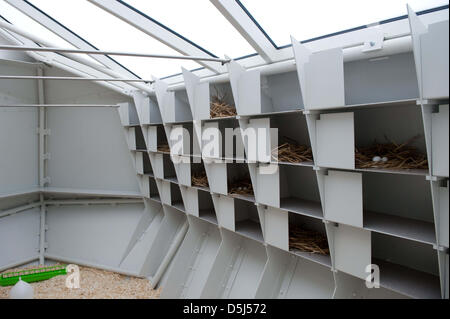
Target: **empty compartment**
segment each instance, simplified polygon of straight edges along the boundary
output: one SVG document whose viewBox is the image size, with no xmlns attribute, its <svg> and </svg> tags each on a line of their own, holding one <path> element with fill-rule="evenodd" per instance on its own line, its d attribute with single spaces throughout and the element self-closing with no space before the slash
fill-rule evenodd
<svg viewBox="0 0 450 319">
<path fill-rule="evenodd" d="M 238 199 L 234 199 L 234 207 L 235 231 L 245 236 L 258 241 L 264 242 L 258 211 L 256 205 L 252 202 L 250 202 Z"/>
<path fill-rule="evenodd" d="M 210 272 L 214 264 L 221 242 L 221 237 L 219 229 L 215 226 L 193 217 L 189 216 L 189 229 L 181 245 L 169 271 L 168 278 L 162 289 L 161 298 L 198 298 L 202 297 L 202 293 Z"/>
<path fill-rule="evenodd" d="M 144 151 L 140 152 L 136 152 L 134 153 L 136 169 L 137 173 L 143 175 L 153 175 L 153 172 L 152 167 L 148 153 Z"/>
<path fill-rule="evenodd" d="M 209 222 L 216 224 L 218 223 L 212 198 L 210 193 L 205 191 L 199 190 L 198 191 L 198 198 L 199 212 L 198 217 Z"/>
<path fill-rule="evenodd" d="M 202 292 L 201 298 L 209 298 L 213 299 L 222 298 L 240 299 L 255 298 L 256 293 L 267 261 L 266 249 L 262 243 L 249 239 L 238 234 L 221 228 L 222 242 L 210 272 L 206 283 Z"/>
<path fill-rule="evenodd" d="M 170 155 L 166 154 L 163 155 L 164 179 L 169 180 L 175 182 L 177 182 L 177 178 L 175 168 Z"/>
<path fill-rule="evenodd" d="M 162 180 L 161 181 L 162 189 L 162 193 L 161 200 L 164 204 L 172 206 L 177 209 L 184 212 L 185 210 L 180 188 L 177 184 L 168 181 Z"/>
<path fill-rule="evenodd" d="M 128 127 L 128 144 L 130 149 L 133 150 L 146 150 L 146 144 L 142 130 L 140 126 L 136 126 L 132 127 Z"/>
<path fill-rule="evenodd" d="M 279 195 L 280 208 L 293 212 L 313 217 L 323 218 L 323 214 L 320 200 L 320 196 L 317 181 L 316 173 L 311 167 L 307 167 L 286 165 L 279 165 L 279 173 L 278 177 L 279 181 Z M 257 188 L 258 192 L 262 186 L 258 184 Z M 276 178 L 278 174 L 273 174 Z M 262 196 L 257 199 L 261 200 Z"/>
<path fill-rule="evenodd" d="M 372 263 L 379 267 L 380 275 L 380 284 L 381 286 L 413 298 L 441 298 L 441 293 L 439 277 L 438 256 L 436 251 L 433 246 L 393 237 L 387 235 L 372 233 Z"/>
<path fill-rule="evenodd" d="M 257 291 L 256 298 L 301 299 L 323 299 L 332 297 L 335 287 L 334 276 L 329 267 L 323 266 L 300 257 L 291 254 L 285 251 L 267 245 L 268 260 Z"/>
<path fill-rule="evenodd" d="M 409 52 L 381 57 L 354 61 L 344 62 L 342 48 L 335 48 L 313 53 L 302 44 L 293 40 L 293 48 L 300 80 L 300 85 L 305 92 L 302 92 L 305 108 L 313 110 L 335 108 L 365 104 L 375 104 L 393 101 L 400 101 L 417 99 L 419 94 L 413 54 Z"/>
<path fill-rule="evenodd" d="M 168 105 L 169 107 L 165 110 L 166 118 L 166 123 L 172 123 L 192 121 L 193 119 L 189 104 L 186 90 L 182 89 L 182 90 L 173 91 L 168 93 L 170 101 Z"/>
<path fill-rule="evenodd" d="M 200 78 L 183 68 L 183 73 L 190 104 L 194 120 L 203 120 L 220 117 L 231 117 L 236 115 L 236 110 L 230 83 L 229 82 L 219 83 L 212 83 L 206 82 L 200 83 Z"/>
<path fill-rule="evenodd" d="M 240 129 L 239 121 L 235 119 L 224 119 L 220 120 L 208 121 L 202 124 L 202 154 L 204 158 L 224 158 L 231 159 L 235 158 L 244 159 L 245 155 L 244 147 Z"/>
<path fill-rule="evenodd" d="M 155 152 L 170 153 L 170 149 L 168 141 L 166 135 L 165 129 L 163 125 L 151 125 L 153 126 L 149 126 L 147 130 L 148 134 L 148 147 L 149 151 Z"/>
<path fill-rule="evenodd" d="M 232 61 L 228 64 L 230 75 L 230 80 L 238 115 L 252 115 L 265 113 L 280 112 L 302 109 L 300 88 L 296 72 L 293 71 L 274 75 L 262 75 L 259 70 L 246 70 L 236 62 Z"/>
<path fill-rule="evenodd" d="M 138 112 L 141 125 L 162 124 L 162 120 L 161 115 L 157 101 L 156 97 L 152 96 L 148 96 L 141 92 L 135 91 L 133 94 L 133 98 L 136 105 L 137 111 Z"/>
<path fill-rule="evenodd" d="M 145 197 L 150 198 L 156 201 L 160 201 L 159 192 L 155 181 L 154 178 L 147 176 L 141 176 L 140 179 L 140 184 L 142 193 Z"/>
<path fill-rule="evenodd" d="M 120 103 L 119 106 L 119 114 L 121 121 L 122 125 L 125 126 L 139 125 L 139 119 L 136 108 L 135 108 L 134 104 L 130 103 Z"/>
<path fill-rule="evenodd" d="M 206 191 L 200 189 L 188 187 L 180 187 L 182 193 L 186 210 L 186 213 L 197 217 L 217 225 L 218 223 L 216 215 L 215 210 L 214 204 L 210 192 Z"/>
<path fill-rule="evenodd" d="M 158 189 L 157 184 L 154 178 L 150 177 L 149 178 L 149 197 L 154 200 L 160 202 L 161 200 Z"/>
<path fill-rule="evenodd" d="M 327 235 L 325 225 L 321 219 L 318 219 L 300 215 L 289 212 L 289 251 L 301 257 L 331 268 L 331 259 Z"/>
<path fill-rule="evenodd" d="M 413 102 L 404 105 L 363 108 L 356 109 L 352 112 L 322 114 L 316 121 L 316 127 L 317 165 L 324 167 L 365 170 L 379 170 L 393 173 L 416 174 L 427 175 L 428 166 L 421 109 Z"/>
<path fill-rule="evenodd" d="M 366 280 L 360 279 L 342 272 L 335 273 L 336 287 L 333 297 L 333 299 L 409 299 L 409 297 L 398 293 L 380 286 L 376 288 L 368 288 L 366 285 Z"/>
<path fill-rule="evenodd" d="M 431 192 L 429 183 L 424 176 L 392 174 L 382 174 L 371 172 L 359 173 L 328 170 L 328 175 L 324 175 L 324 184 L 325 216 L 327 220 L 345 224 L 395 236 L 425 243 L 434 244 L 436 240 Z"/>
<path fill-rule="evenodd" d="M 363 186 L 363 209 L 364 207 L 363 220 L 364 228 L 377 232 L 408 239 L 429 244 L 435 244 L 436 240 L 432 199 L 430 186 L 429 182 L 422 176 L 368 173 L 364 173 L 362 178 Z"/>
<path fill-rule="evenodd" d="M 157 99 L 162 118 L 165 123 L 172 123 L 181 122 L 192 121 L 193 119 L 189 104 L 187 93 L 185 89 L 182 89 L 174 91 L 168 91 L 168 84 L 160 80 L 156 80 L 154 86 Z"/>
</svg>

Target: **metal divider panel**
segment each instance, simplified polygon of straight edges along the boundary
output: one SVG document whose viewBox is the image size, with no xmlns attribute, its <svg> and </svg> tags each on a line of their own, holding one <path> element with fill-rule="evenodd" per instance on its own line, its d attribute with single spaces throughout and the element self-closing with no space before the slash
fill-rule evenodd
<svg viewBox="0 0 450 319">
<path fill-rule="evenodd" d="M 310 109 L 319 109 L 338 106 L 345 106 L 344 74 L 343 59 L 343 53 L 341 48 L 336 48 L 314 53 L 309 57 L 309 62 L 304 65 L 306 84 L 306 91 L 307 103 L 305 104 L 305 108 Z"/>
<path fill-rule="evenodd" d="M 341 113 L 321 114 L 319 120 L 316 120 L 316 136 L 317 156 L 316 163 L 318 166 L 327 167 L 347 169 L 355 169 L 355 150 L 354 121 L 354 113 L 349 112 L 347 113 Z"/>
<path fill-rule="evenodd" d="M 360 278 L 365 279 L 369 274 L 365 272 L 366 266 L 371 265 L 371 232 L 366 230 L 345 225 L 339 224 L 334 230 L 334 247 L 335 261 L 334 266 L 336 269 Z"/>
<path fill-rule="evenodd" d="M 328 220 L 353 226 L 363 228 L 363 200 L 362 177 L 361 173 L 346 172 L 329 170 L 328 175 L 324 177 L 324 199 L 325 197 L 324 208 L 325 218 Z"/>
<path fill-rule="evenodd" d="M 439 244 L 449 248 L 449 195 L 448 180 L 446 180 L 447 186 L 445 187 L 439 187 L 438 195 L 439 199 Z"/>
<path fill-rule="evenodd" d="M 428 27 L 428 32 L 420 35 L 420 39 L 422 66 L 423 96 L 424 99 L 442 98 L 449 98 L 449 20 L 436 23 L 430 24 Z"/>
<path fill-rule="evenodd" d="M 445 105 L 439 105 L 439 112 L 431 114 L 432 120 L 432 144 L 431 148 L 432 166 L 432 174 L 436 176 L 442 176 L 449 177 L 449 104 Z"/>
<path fill-rule="evenodd" d="M 289 213 L 272 207 L 267 207 L 265 210 L 265 238 L 267 243 L 282 250 L 289 251 Z"/>
</svg>

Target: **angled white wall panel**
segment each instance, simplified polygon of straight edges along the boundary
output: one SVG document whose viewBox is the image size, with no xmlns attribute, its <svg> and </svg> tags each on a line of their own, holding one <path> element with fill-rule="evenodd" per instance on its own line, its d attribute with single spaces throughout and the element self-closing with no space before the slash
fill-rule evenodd
<svg viewBox="0 0 450 319">
<path fill-rule="evenodd" d="M 0 267 L 19 262 L 30 258 L 39 254 L 39 240 L 40 218 L 40 208 L 35 208 L 12 215 L 0 218 Z"/>
<path fill-rule="evenodd" d="M 115 206 L 109 205 L 75 206 L 52 206 L 48 207 L 47 218 L 48 229 L 46 233 L 48 245 L 47 254 L 81 260 L 96 264 L 114 267 L 119 267 L 123 254 L 126 249 L 144 209 L 143 205 L 139 204 L 120 204 Z"/>
<path fill-rule="evenodd" d="M 38 119 L 38 110 L 35 108 L 11 108 L 0 108 L 0 194 L 8 193 L 30 189 L 38 185 L 38 137 L 37 133 Z M 18 80 L 0 80 L 0 104 L 32 104 L 37 103 L 37 86 L 34 81 Z M 0 74 L 11 75 L 36 75 L 36 71 L 34 68 L 9 65 L 0 62 Z"/>
</svg>

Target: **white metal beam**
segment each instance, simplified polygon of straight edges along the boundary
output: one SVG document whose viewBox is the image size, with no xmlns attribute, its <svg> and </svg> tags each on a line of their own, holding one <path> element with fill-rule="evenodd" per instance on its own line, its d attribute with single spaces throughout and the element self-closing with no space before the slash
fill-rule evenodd
<svg viewBox="0 0 450 319">
<path fill-rule="evenodd" d="M 48 52 L 27 52 L 31 57 L 37 60 L 54 66 L 75 74 L 86 76 L 104 77 L 106 75 L 116 78 L 122 77 L 122 74 L 108 68 L 95 62 L 92 62 L 86 59 L 81 59 L 77 54 L 67 53 L 66 56 Z M 48 47 L 54 47 L 55 45 L 49 41 L 33 34 L 16 26 L 0 20 L 0 32 L 4 37 L 12 42 L 16 45 L 23 45 L 33 47 L 38 47 L 37 42 Z M 137 88 L 145 92 L 150 93 L 154 92 L 149 87 L 139 83 L 129 83 L 131 84 L 119 83 L 115 84 L 103 82 L 98 82 L 105 86 L 123 94 L 129 94 L 128 92 Z"/>
<path fill-rule="evenodd" d="M 20 46 L 0 45 L 0 50 L 21 51 L 47 52 L 66 53 L 88 54 L 91 55 L 109 55 L 126 56 L 137 57 L 156 58 L 175 59 L 186 60 L 211 61 L 215 62 L 228 63 L 231 59 L 225 59 L 210 57 L 190 56 L 168 55 L 145 53 L 132 52 L 116 51 L 109 51 L 93 49 L 91 50 L 85 50 L 68 48 L 52 47 L 34 47 Z"/>
<path fill-rule="evenodd" d="M 232 0 L 209 0 L 236 29 L 268 64 L 283 59 L 280 53 L 264 34 L 239 5 L 236 1 Z"/>
<path fill-rule="evenodd" d="M 4 0 L 8 3 L 32 19 L 63 39 L 69 43 L 80 49 L 91 50 L 97 48 L 92 45 L 54 20 L 32 5 L 23 0 Z M 109 68 L 125 75 L 128 77 L 137 78 L 134 73 L 133 73 L 115 61 L 106 56 L 97 56 L 91 55 L 92 58 L 102 64 Z"/>
<path fill-rule="evenodd" d="M 206 57 L 212 57 L 198 47 L 189 42 L 167 29 L 128 7 L 118 1 L 104 0 L 87 0 L 90 2 L 128 23 L 137 29 L 154 38 L 184 55 Z M 198 63 L 216 73 L 222 73 L 226 72 L 226 68 L 224 66 L 205 61 L 199 61 Z"/>
</svg>

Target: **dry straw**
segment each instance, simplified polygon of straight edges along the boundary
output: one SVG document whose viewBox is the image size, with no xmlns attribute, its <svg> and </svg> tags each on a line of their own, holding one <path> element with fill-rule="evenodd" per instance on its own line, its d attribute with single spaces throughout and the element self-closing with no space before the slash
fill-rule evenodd
<svg viewBox="0 0 450 319">
<path fill-rule="evenodd" d="M 420 135 L 414 137 L 405 143 L 399 144 L 393 142 L 382 144 L 376 142 L 371 146 L 360 148 L 355 150 L 355 164 L 357 168 L 373 168 L 396 169 L 428 169 L 428 163 L 426 155 L 422 153 L 416 148 L 409 145 L 415 140 L 420 137 Z M 385 157 L 387 160 L 373 161 L 377 157 L 381 158 Z"/>
<path fill-rule="evenodd" d="M 254 195 L 253 189 L 250 177 L 246 176 L 241 178 L 233 180 L 230 184 L 229 188 L 229 192 L 230 194 L 249 195 Z"/>
<path fill-rule="evenodd" d="M 226 93 L 221 93 L 214 85 L 214 88 L 216 92 L 216 94 L 212 96 L 210 108 L 210 116 L 211 118 L 215 118 L 235 116 L 237 115 L 236 108 L 233 106 L 228 104 L 227 101 L 228 94 Z"/>
<path fill-rule="evenodd" d="M 207 178 L 206 173 L 203 169 L 202 171 L 198 171 L 193 173 L 191 178 L 191 182 L 193 186 L 204 187 L 209 187 L 208 179 Z"/>
<path fill-rule="evenodd" d="M 157 146 L 157 149 L 159 152 L 170 153 L 170 148 L 168 144 L 161 144 Z"/>
<path fill-rule="evenodd" d="M 290 250 L 296 250 L 304 252 L 307 252 L 324 255 L 329 255 L 329 251 L 327 239 L 325 236 L 318 232 L 312 230 L 308 230 L 301 226 L 297 225 L 292 225 L 294 226 L 290 226 L 289 233 L 289 246 Z"/>
</svg>

